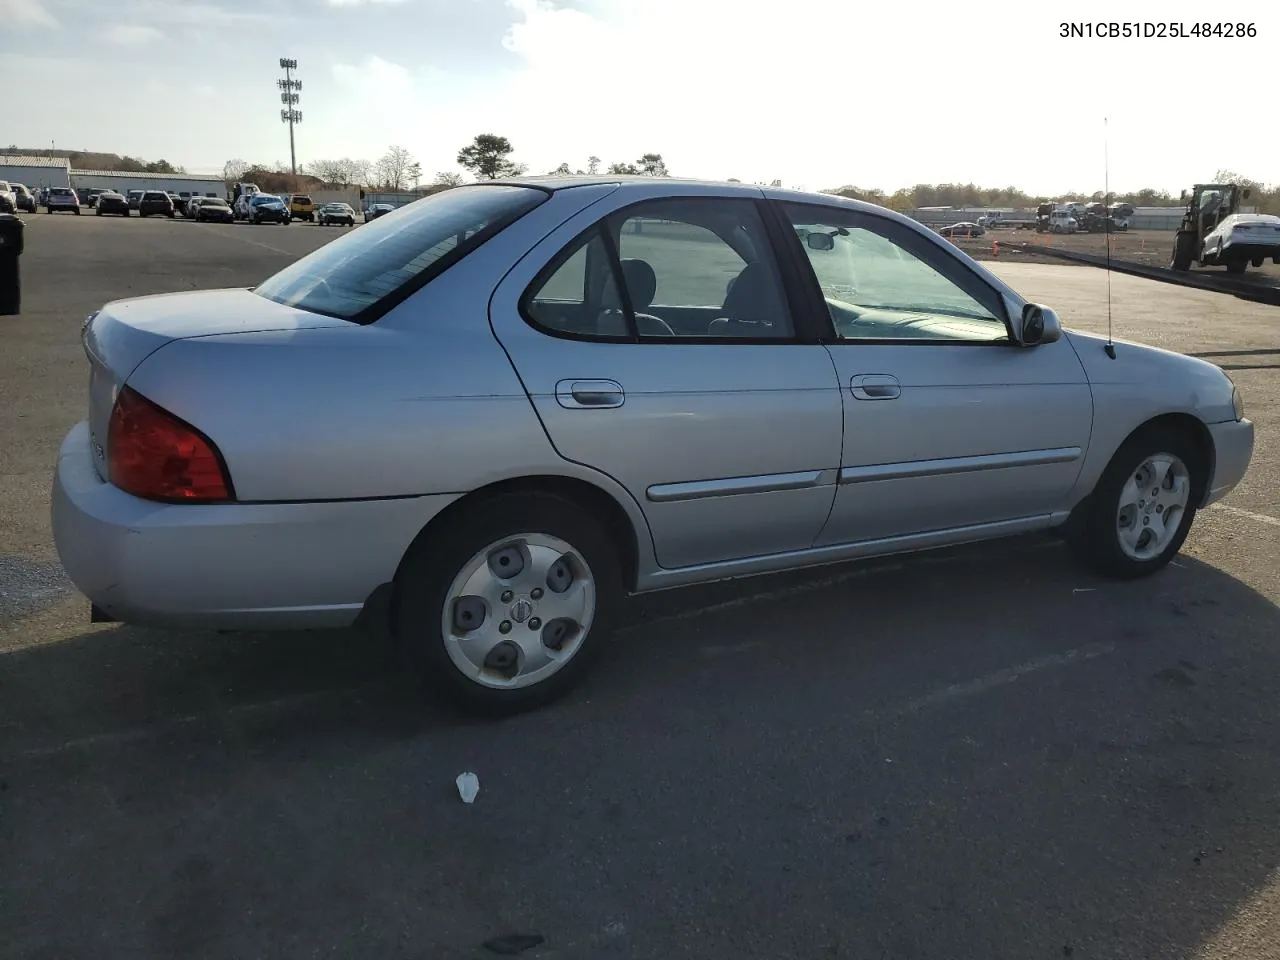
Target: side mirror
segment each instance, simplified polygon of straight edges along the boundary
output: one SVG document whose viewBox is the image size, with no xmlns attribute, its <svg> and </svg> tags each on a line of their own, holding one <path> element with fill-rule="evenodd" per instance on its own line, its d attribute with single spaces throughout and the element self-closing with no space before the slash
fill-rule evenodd
<svg viewBox="0 0 1280 960">
<path fill-rule="evenodd" d="M 1023 309 L 1017 334 L 1017 342 L 1022 346 L 1030 347 L 1055 342 L 1061 338 L 1061 325 L 1055 312 L 1047 307 L 1029 302 Z"/>
<path fill-rule="evenodd" d="M 1180 192 L 1180 200 L 1184 202 L 1187 200 L 1187 192 L 1185 189 Z"/>
<path fill-rule="evenodd" d="M 822 232 L 811 232 L 806 235 L 805 242 L 810 249 L 820 251 L 829 251 L 834 249 L 834 238 L 829 234 Z"/>
</svg>

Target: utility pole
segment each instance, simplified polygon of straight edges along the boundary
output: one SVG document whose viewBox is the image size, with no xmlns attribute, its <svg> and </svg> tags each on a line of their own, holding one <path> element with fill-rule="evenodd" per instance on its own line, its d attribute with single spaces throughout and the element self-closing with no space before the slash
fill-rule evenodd
<svg viewBox="0 0 1280 960">
<path fill-rule="evenodd" d="M 285 77 L 276 81 L 281 92 L 280 99 L 284 106 L 280 112 L 282 122 L 286 122 L 289 127 L 291 166 L 295 190 L 297 187 L 297 169 L 294 130 L 294 124 L 302 122 L 302 113 L 297 107 L 300 100 L 301 81 L 293 78 L 293 71 L 297 71 L 298 65 L 297 59 L 280 58 L 279 65 L 285 72 Z"/>
</svg>

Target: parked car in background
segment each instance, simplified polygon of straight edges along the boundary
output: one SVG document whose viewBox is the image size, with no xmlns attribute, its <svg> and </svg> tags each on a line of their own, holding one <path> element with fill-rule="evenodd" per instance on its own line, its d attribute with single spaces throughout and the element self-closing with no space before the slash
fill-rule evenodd
<svg viewBox="0 0 1280 960">
<path fill-rule="evenodd" d="M 317 218 L 319 226 L 340 225 L 351 227 L 355 225 L 355 212 L 351 206 L 343 202 L 326 203 L 318 209 Z"/>
<path fill-rule="evenodd" d="M 364 218 L 366 223 L 370 222 L 384 215 L 393 211 L 395 207 L 388 203 L 376 203 L 369 206 L 365 213 Z"/>
<path fill-rule="evenodd" d="M 90 188 L 84 191 L 83 197 L 84 205 L 90 208 L 95 208 L 99 198 L 102 193 L 107 192 L 107 188 Z"/>
<path fill-rule="evenodd" d="M 46 213 L 52 213 L 56 211 L 73 212 L 78 216 L 81 212 L 80 198 L 73 189 L 66 187 L 51 187 L 47 192 L 44 203 Z"/>
<path fill-rule="evenodd" d="M 156 215 L 162 215 L 172 218 L 176 215 L 171 196 L 166 191 L 145 191 L 140 199 L 138 208 L 140 216 L 144 217 Z"/>
<path fill-rule="evenodd" d="M 198 198 L 198 203 L 194 208 L 194 219 L 200 222 L 233 222 L 233 214 L 230 206 L 223 198 Z"/>
<path fill-rule="evenodd" d="M 189 193 L 186 198 L 179 193 L 171 191 L 166 191 L 176 214 L 181 214 L 185 213 L 185 208 Z"/>
<path fill-rule="evenodd" d="M 309 222 L 314 222 L 316 209 L 311 197 L 303 194 L 294 194 L 290 196 L 289 207 L 292 218 L 305 220 Z"/>
<path fill-rule="evenodd" d="M 105 191 L 97 197 L 96 216 L 115 215 L 130 217 L 130 212 L 128 201 L 124 196 L 114 191 Z"/>
<path fill-rule="evenodd" d="M 0 213 L 17 213 L 16 196 L 9 181 L 0 180 Z"/>
<path fill-rule="evenodd" d="M 130 189 L 125 194 L 131 210 L 138 210 L 140 201 L 143 195 L 147 191 L 140 189 Z"/>
<path fill-rule="evenodd" d="M 982 236 L 985 232 L 985 227 L 973 222 L 961 222 L 941 227 L 938 232 L 941 236 L 950 238 L 959 237 L 975 237 Z"/>
<path fill-rule="evenodd" d="M 8 182 L 14 196 L 15 212 L 22 212 L 37 213 L 37 207 L 36 198 L 23 183 Z"/>
<path fill-rule="evenodd" d="M 1208 361 L 1074 331 L 928 228 L 900 214 L 845 198 L 745 185 L 544 178 L 457 187 L 414 202 L 389 221 L 344 234 L 249 290 L 231 289 L 112 301 L 87 319 L 82 336 L 91 371 L 87 416 L 63 440 L 52 488 L 52 531 L 63 567 L 103 620 L 206 629 L 347 627 L 366 607 L 388 610 L 401 649 L 437 689 L 478 710 L 510 713 L 562 695 L 589 669 L 626 594 L 1053 529 L 1100 574 L 1124 581 L 1157 573 L 1179 552 L 1199 508 L 1217 502 L 1243 479 L 1253 454 L 1254 430 L 1230 376 Z M 991 602 L 998 605 L 1010 586 L 991 580 Z"/>
<path fill-rule="evenodd" d="M 192 219 L 196 219 L 196 212 L 200 204 L 205 198 L 197 194 L 198 195 L 192 195 L 187 198 L 182 211 L 181 211 L 185 218 Z"/>
<path fill-rule="evenodd" d="M 258 194 L 248 198 L 247 211 L 247 219 L 252 224 L 275 223 L 288 225 L 291 220 L 289 209 L 279 196 Z"/>
</svg>

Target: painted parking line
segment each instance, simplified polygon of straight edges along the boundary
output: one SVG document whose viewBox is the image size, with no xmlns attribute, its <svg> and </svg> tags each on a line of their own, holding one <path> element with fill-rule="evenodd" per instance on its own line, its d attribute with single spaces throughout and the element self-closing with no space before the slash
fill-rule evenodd
<svg viewBox="0 0 1280 960">
<path fill-rule="evenodd" d="M 1217 510 L 1259 522 L 1268 525 L 1280 527 L 1280 518 L 1270 516 L 1224 504 L 1219 503 L 1211 505 L 1211 509 Z"/>
</svg>

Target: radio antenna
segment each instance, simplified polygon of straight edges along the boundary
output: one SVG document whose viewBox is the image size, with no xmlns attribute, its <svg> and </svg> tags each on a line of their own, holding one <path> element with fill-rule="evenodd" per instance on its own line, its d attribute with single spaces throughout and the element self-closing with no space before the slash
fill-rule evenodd
<svg viewBox="0 0 1280 960">
<path fill-rule="evenodd" d="M 1103 219 L 1106 250 L 1107 312 L 1107 341 L 1104 347 L 1106 354 L 1112 359 L 1117 358 L 1112 334 L 1111 271 L 1111 254 L 1113 227 L 1109 189 L 1109 164 L 1108 119 L 1104 116 L 1104 202 L 1106 206 Z"/>
</svg>

